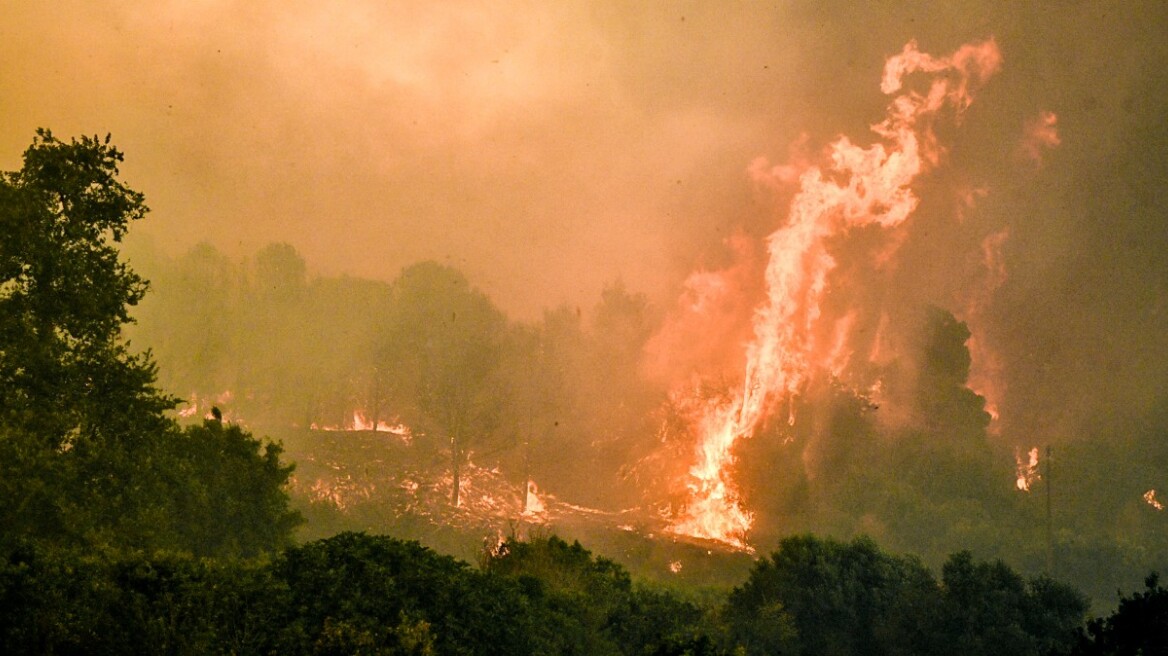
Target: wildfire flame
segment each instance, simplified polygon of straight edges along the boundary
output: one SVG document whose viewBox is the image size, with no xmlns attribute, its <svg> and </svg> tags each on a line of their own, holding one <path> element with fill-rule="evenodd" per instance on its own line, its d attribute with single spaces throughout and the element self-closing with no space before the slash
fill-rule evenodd
<svg viewBox="0 0 1168 656">
<path fill-rule="evenodd" d="M 308 488 L 308 497 L 311 502 L 328 504 L 343 512 L 347 511 L 353 504 L 370 499 L 376 488 L 374 484 L 355 481 L 349 474 L 332 480 L 321 478 L 316 479 Z"/>
<path fill-rule="evenodd" d="M 1156 492 L 1154 489 L 1150 489 L 1143 495 L 1143 499 L 1157 511 L 1164 511 L 1164 505 L 1156 499 Z"/>
<path fill-rule="evenodd" d="M 527 488 L 524 512 L 522 513 L 526 516 L 545 514 L 547 510 L 544 501 L 540 498 L 538 488 L 534 481 L 527 481 Z"/>
<path fill-rule="evenodd" d="M 401 423 L 391 424 L 383 420 L 373 421 L 369 419 L 359 410 L 354 410 L 350 422 L 343 426 L 310 424 L 311 430 L 330 431 L 363 431 L 392 433 L 408 443 L 412 438 L 412 432 L 409 427 Z"/>
<path fill-rule="evenodd" d="M 242 423 L 231 410 L 221 407 L 231 403 L 235 397 L 231 390 L 225 390 L 217 394 L 200 396 L 197 392 L 191 391 L 190 400 L 184 402 L 185 406 L 176 410 L 176 415 L 182 419 L 188 419 L 200 417 L 207 419 L 213 419 L 212 407 L 219 407 L 222 418 L 233 423 Z"/>
<path fill-rule="evenodd" d="M 1016 485 L 1017 489 L 1021 491 L 1029 491 L 1034 481 L 1038 479 L 1039 450 L 1037 446 L 1027 452 L 1027 458 L 1024 459 L 1020 451 L 1016 451 L 1015 456 L 1017 468 Z"/>
<path fill-rule="evenodd" d="M 1020 153 L 1038 167 L 1043 163 L 1044 150 L 1058 147 L 1061 143 L 1057 127 L 1057 116 L 1054 112 L 1044 111 L 1036 118 L 1027 123 L 1022 141 L 1020 145 Z"/>
<path fill-rule="evenodd" d="M 985 399 L 985 410 L 990 416 L 989 432 L 999 434 L 1001 429 L 999 409 L 1005 390 L 1002 378 L 1003 363 L 999 355 L 980 336 L 985 314 L 992 295 L 1008 278 L 1001 250 L 1010 235 L 1008 229 L 1003 229 L 986 237 L 982 242 L 981 247 L 986 274 L 982 287 L 969 295 L 963 319 L 970 327 L 972 333 L 967 343 L 970 352 L 971 362 L 968 384 L 969 389 Z"/>
<path fill-rule="evenodd" d="M 711 403 L 695 425 L 697 436 L 696 462 L 689 471 L 688 502 L 668 529 L 677 534 L 720 541 L 734 547 L 748 549 L 745 538 L 754 516 L 744 508 L 730 471 L 734 463 L 733 448 L 738 439 L 752 435 L 767 416 L 800 392 L 813 367 L 826 359 L 829 366 L 842 366 L 845 359 L 838 330 L 848 330 L 850 323 L 836 324 L 837 333 L 824 343 L 819 325 L 830 273 L 836 264 L 826 242 L 856 227 L 873 226 L 888 229 L 902 224 L 915 209 L 919 201 L 909 186 L 920 173 L 939 162 L 941 152 L 931 128 L 935 115 L 948 106 L 960 113 L 970 105 L 972 88 L 997 71 L 1002 58 L 994 41 L 963 46 L 949 57 L 934 57 L 919 51 L 913 41 L 886 62 L 880 90 L 887 95 L 895 94 L 885 119 L 871 128 L 883 141 L 863 149 L 843 135 L 830 148 L 827 168 L 809 167 L 799 176 L 800 187 L 790 205 L 787 223 L 767 238 L 768 261 L 765 272 L 766 300 L 753 312 L 753 338 L 748 345 L 742 386 L 725 402 Z M 902 91 L 903 77 L 914 72 L 934 74 L 927 92 Z M 879 254 L 882 262 L 890 253 Z"/>
</svg>

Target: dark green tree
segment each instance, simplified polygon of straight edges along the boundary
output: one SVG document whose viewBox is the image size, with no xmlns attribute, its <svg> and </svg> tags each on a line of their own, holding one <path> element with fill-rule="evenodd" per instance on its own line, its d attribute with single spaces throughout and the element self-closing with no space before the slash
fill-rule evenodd
<svg viewBox="0 0 1168 656">
<path fill-rule="evenodd" d="M 1067 652 L 1074 656 L 1130 656 L 1160 654 L 1168 654 L 1168 590 L 1161 585 L 1157 574 L 1153 573 L 1145 579 L 1146 590 L 1121 598 L 1117 609 L 1106 618 L 1098 618 L 1090 621 L 1085 631 L 1080 631 L 1074 647 Z"/>
<path fill-rule="evenodd" d="M 467 462 L 471 445 L 495 434 L 499 424 L 503 395 L 499 394 L 498 364 L 503 354 L 507 325 L 504 315 L 457 270 L 432 262 L 424 262 L 405 269 L 392 286 L 391 320 L 384 333 L 381 351 L 384 371 L 391 372 L 385 384 L 389 400 L 409 424 L 445 442 L 449 449 L 453 480 L 451 503 L 458 506 L 462 466 Z"/>
<path fill-rule="evenodd" d="M 701 609 L 666 592 L 635 586 L 625 568 L 608 559 L 594 556 L 578 542 L 569 543 L 555 536 L 522 541 L 510 538 L 484 560 L 483 567 L 488 575 L 516 581 L 521 585 L 532 607 L 548 614 L 541 624 L 552 630 L 539 632 L 533 638 L 542 653 L 579 654 L 687 654 L 698 655 L 722 653 L 704 627 Z"/>
<path fill-rule="evenodd" d="M 77 539 L 103 517 L 133 511 L 131 493 L 134 454 L 150 437 L 166 430 L 170 422 L 161 413 L 175 402 L 154 387 L 155 369 L 148 355 L 133 355 L 121 338 L 121 327 L 129 321 L 129 309 L 143 297 L 147 284 L 119 260 L 117 246 L 131 223 L 146 214 L 143 197 L 117 180 L 122 154 L 105 139 L 84 138 L 66 143 L 39 129 L 19 171 L 0 174 L 0 310 L 0 434 L 1 522 L 12 535 L 38 534 Z"/>
<path fill-rule="evenodd" d="M 275 576 L 288 587 L 287 616 L 272 618 L 279 629 L 278 644 L 268 647 L 278 653 L 511 654 L 550 653 L 530 647 L 533 636 L 548 631 L 538 608 L 525 603 L 518 585 L 474 571 L 465 563 L 435 553 L 417 543 L 355 533 L 345 533 L 288 550 L 274 563 Z"/>
<path fill-rule="evenodd" d="M 144 296 L 147 284 L 122 261 L 117 246 L 131 223 L 145 215 L 144 197 L 117 179 L 122 154 L 105 139 L 85 138 L 65 143 L 40 129 L 19 171 L 0 174 L 0 329 L 0 548 L 9 549 L 29 540 L 64 546 L 101 546 L 175 549 L 207 555 L 251 554 L 284 545 L 298 516 L 289 512 L 283 487 L 290 470 L 278 462 L 279 449 L 270 445 L 262 452 L 259 440 L 217 423 L 183 433 L 165 413 L 176 401 L 155 387 L 156 370 L 149 353 L 135 355 L 122 335 L 132 309 Z M 208 502 L 196 510 L 194 499 Z"/>
<path fill-rule="evenodd" d="M 860 538 L 848 544 L 804 535 L 784 539 L 770 558 L 760 560 L 743 586 L 734 590 L 728 601 L 726 615 L 733 635 L 752 654 L 788 653 L 797 654 L 859 654 L 930 653 L 926 637 L 917 628 L 929 623 L 931 601 L 936 601 L 936 584 L 930 572 L 918 560 L 884 554 L 870 539 Z"/>
<path fill-rule="evenodd" d="M 291 545 L 292 530 L 302 521 L 299 513 L 289 509 L 289 497 L 284 489 L 294 467 L 280 462 L 282 446 L 270 442 L 264 443 L 236 425 L 227 425 L 215 420 L 207 420 L 200 426 L 188 426 L 179 435 L 169 434 L 159 454 L 165 458 L 157 467 L 172 487 L 167 497 L 174 502 L 167 504 L 175 549 L 188 550 L 199 556 L 232 556 L 253 557 L 263 552 Z"/>
<path fill-rule="evenodd" d="M 162 425 L 161 411 L 174 406 L 171 399 L 154 388 L 154 368 L 148 356 L 133 356 L 120 338 L 122 326 L 130 320 L 129 311 L 146 292 L 146 282 L 120 261 L 116 244 L 125 234 L 131 222 L 145 216 L 144 197 L 117 180 L 122 154 L 105 139 L 83 138 L 66 144 L 40 129 L 31 147 L 25 152 L 23 169 L 0 175 L 0 320 L 0 421 L 4 426 L 38 436 L 44 446 L 61 451 L 81 442 L 107 443 L 142 433 L 143 424 L 154 427 Z"/>
<path fill-rule="evenodd" d="M 951 556 L 942 569 L 942 593 L 939 622 L 933 633 L 945 643 L 962 645 L 963 651 L 971 656 L 986 655 L 1046 654 L 1068 648 L 1073 640 L 1075 629 L 1082 624 L 1087 608 L 1086 599 L 1074 589 L 1044 577 L 1026 581 L 1002 561 L 976 562 L 969 552 L 960 552 Z"/>
</svg>

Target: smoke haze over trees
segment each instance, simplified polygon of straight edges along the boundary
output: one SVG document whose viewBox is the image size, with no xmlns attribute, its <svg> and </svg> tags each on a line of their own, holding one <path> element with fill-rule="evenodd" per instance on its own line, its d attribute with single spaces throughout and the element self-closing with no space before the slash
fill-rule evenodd
<svg viewBox="0 0 1168 656">
<path fill-rule="evenodd" d="M 745 171 L 759 157 L 782 163 L 792 151 L 812 156 L 839 134 L 862 135 L 879 116 L 885 99 L 873 91 L 883 59 L 914 38 L 930 53 L 992 35 L 1002 50 L 1003 68 L 955 135 L 948 178 L 978 200 L 958 226 L 946 211 L 919 215 L 932 228 L 902 253 L 921 297 L 955 312 L 954 288 L 981 274 L 972 250 L 985 236 L 1009 227 L 1002 254 L 1007 275 L 985 316 L 984 339 L 999 348 L 1008 392 L 1002 407 L 1003 440 L 1029 446 L 1087 439 L 1119 423 L 1129 433 L 1163 405 L 1168 339 L 1163 334 L 1165 282 L 1164 130 L 1167 10 L 1156 1 L 1018 5 L 997 0 L 963 0 L 940 7 L 910 1 L 859 7 L 833 1 L 714 7 L 693 3 L 601 9 L 588 2 L 565 2 L 535 10 L 502 4 L 495 11 L 407 2 L 396 9 L 359 1 L 334 11 L 308 4 L 164 2 L 99 9 L 78 1 L 51 11 L 35 2 L 4 3 L 0 95 L 8 99 L 0 142 L 9 170 L 35 127 L 46 124 L 71 134 L 112 132 L 134 157 L 125 172 L 152 200 L 155 218 L 136 232 L 176 256 L 204 240 L 236 260 L 271 242 L 289 242 L 322 274 L 388 280 L 416 261 L 432 260 L 457 267 L 514 319 L 535 320 L 545 308 L 587 306 L 617 277 L 664 309 L 697 262 L 714 269 L 726 258 L 721 245 L 737 231 L 761 237 L 773 230 L 775 216 Z M 1059 146 L 1028 151 L 1022 137 L 1043 110 L 1058 114 Z"/>
<path fill-rule="evenodd" d="M 340 440 L 332 457 L 370 482 L 421 457 L 423 470 L 452 473 L 454 462 L 499 469 L 505 485 L 521 496 L 510 512 L 519 516 L 526 479 L 560 498 L 613 511 L 636 506 L 668 513 L 693 449 L 668 389 L 645 375 L 646 344 L 661 327 L 663 313 L 620 283 L 613 283 L 588 310 L 562 307 L 529 324 L 510 321 L 457 270 L 431 262 L 412 266 L 391 282 L 306 276 L 304 259 L 287 245 L 267 246 L 249 260 L 235 261 L 204 244 L 175 259 L 144 252 L 134 258 L 148 263 L 157 292 L 141 306 L 134 342 L 152 345 L 161 365 L 160 380 L 201 400 L 200 413 L 217 397 L 228 416 L 293 440 L 298 454 L 327 448 L 315 438 L 296 437 L 306 426 L 346 426 L 357 410 L 369 421 L 408 425 L 414 434 L 408 448 L 381 452 L 372 467 Z M 836 382 L 822 382 L 794 402 L 795 426 L 780 417 L 741 446 L 737 468 L 747 505 L 758 514 L 750 542 L 765 550 L 793 532 L 811 531 L 844 537 L 867 534 L 898 551 L 922 554 L 934 567 L 961 548 L 1008 562 L 1033 575 L 1049 567 L 1043 480 L 1028 493 L 1016 489 L 1016 450 L 994 441 L 984 399 L 969 390 L 969 329 L 949 312 L 932 306 L 912 317 L 914 342 L 886 367 L 883 407 Z M 1056 451 L 1053 553 L 1056 574 L 1089 589 L 1098 604 L 1108 605 L 1117 587 L 1134 588 L 1150 568 L 1163 568 L 1164 516 L 1144 500 L 1142 485 L 1162 463 L 1159 447 L 1144 443 L 1140 460 L 1123 459 L 1122 442 L 1098 440 Z M 363 502 L 319 526 L 409 530 L 408 504 L 382 485 Z M 206 325 L 207 330 L 184 333 L 183 325 Z M 494 521 L 506 531 L 506 512 Z M 182 356 L 204 351 L 206 359 Z"/>
<path fill-rule="evenodd" d="M 528 648 L 715 653 L 731 649 L 852 653 L 886 638 L 891 651 L 929 650 L 895 619 L 907 614 L 939 622 L 934 636 L 976 632 L 978 649 L 1015 643 L 1034 653 L 1071 648 L 1065 637 L 1084 613 L 1069 581 L 1103 614 L 1152 571 L 1168 572 L 1168 200 L 1163 191 L 1168 149 L 1168 9 L 1158 2 L 884 3 L 661 4 L 608 8 L 576 0 L 545 6 L 350 2 L 332 6 L 233 1 L 42 5 L 18 0 L 0 8 L 0 237 L 0 547 L 7 558 L 0 594 L 51 607 L 55 596 L 118 594 L 124 580 L 183 586 L 241 573 L 245 587 L 299 594 L 290 558 L 335 574 L 351 563 L 419 562 L 462 593 L 479 584 L 532 611 Z M 289 633 L 262 638 L 292 651 L 386 647 L 419 653 L 457 651 L 486 635 L 444 645 L 431 628 L 462 623 L 407 602 L 395 616 L 298 615 L 272 599 Z M 1163 590 L 1154 576 L 1109 619 L 1093 622 L 1074 648 L 1086 653 L 1134 638 L 1129 614 L 1158 612 Z M 577 537 L 633 574 L 678 589 L 742 586 L 712 601 L 643 595 L 621 568 L 547 535 Z M 386 533 L 481 563 L 481 573 L 384 539 L 336 535 L 351 530 Z M 558 616 L 580 639 L 551 648 L 535 625 Z M 79 611 L 76 632 L 39 638 L 67 644 L 111 618 Z M 55 139 L 42 125 L 77 134 L 113 132 L 129 160 L 105 138 Z M 93 590 L 53 579 L 75 565 L 93 575 Z M 662 635 L 645 628 L 654 613 L 682 618 Z M 975 610 L 981 596 L 1008 600 L 1001 615 Z M 833 588 L 821 606 L 799 577 Z"/>
</svg>

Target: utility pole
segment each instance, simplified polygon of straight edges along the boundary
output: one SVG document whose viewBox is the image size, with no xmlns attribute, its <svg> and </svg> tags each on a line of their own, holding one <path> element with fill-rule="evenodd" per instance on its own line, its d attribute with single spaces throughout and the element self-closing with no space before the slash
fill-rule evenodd
<svg viewBox="0 0 1168 656">
<path fill-rule="evenodd" d="M 1046 450 L 1044 478 L 1046 495 L 1046 540 L 1047 544 L 1046 565 L 1047 575 L 1053 577 L 1054 571 L 1053 534 L 1052 503 L 1052 449 L 1050 445 L 1047 445 Z"/>
</svg>

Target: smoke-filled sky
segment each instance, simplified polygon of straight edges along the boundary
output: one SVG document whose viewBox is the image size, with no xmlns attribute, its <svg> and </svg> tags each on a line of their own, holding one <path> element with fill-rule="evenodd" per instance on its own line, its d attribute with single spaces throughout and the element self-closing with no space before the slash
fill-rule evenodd
<svg viewBox="0 0 1168 656">
<path fill-rule="evenodd" d="M 317 272 L 392 279 L 403 266 L 430 258 L 455 265 L 515 318 L 535 318 L 545 306 L 594 304 L 603 285 L 619 278 L 666 310 L 685 276 L 697 266 L 724 266 L 725 242 L 732 234 L 766 235 L 782 216 L 747 172 L 757 157 L 779 164 L 800 153 L 812 157 L 840 133 L 866 144 L 886 102 L 878 87 L 884 60 L 915 38 L 923 50 L 945 55 L 967 42 L 994 37 L 1004 62 L 949 140 L 948 168 L 922 183 L 971 199 L 962 215 L 924 220 L 900 264 L 923 282 L 920 297 L 960 312 L 989 235 L 999 234 L 1004 277 L 983 298 L 983 337 L 1003 359 L 1010 391 L 1003 406 L 1018 441 L 1065 438 L 1093 417 L 1137 420 L 1164 407 L 1168 373 L 1168 5 L 1158 2 L 584 2 L 330 2 L 239 0 L 113 2 L 2 0 L 0 15 L 0 169 L 15 169 L 37 126 L 49 127 L 60 137 L 108 132 L 127 155 L 125 179 L 146 194 L 153 213 L 134 233 L 175 254 L 203 240 L 240 257 L 273 240 L 291 243 Z M 1030 136 L 1046 111 L 1057 116 L 1058 145 Z"/>
</svg>

